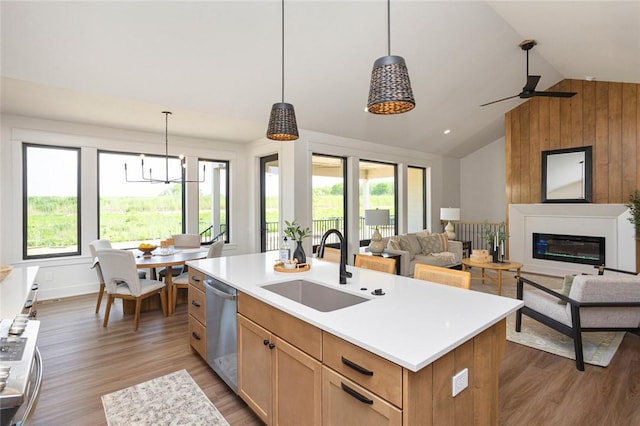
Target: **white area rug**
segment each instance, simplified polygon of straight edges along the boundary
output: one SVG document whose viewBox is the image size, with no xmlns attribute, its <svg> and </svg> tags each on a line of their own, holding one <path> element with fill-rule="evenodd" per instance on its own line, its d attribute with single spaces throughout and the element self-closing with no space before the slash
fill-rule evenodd
<svg viewBox="0 0 640 426">
<path fill-rule="evenodd" d="M 515 332 L 515 312 L 507 317 L 507 340 L 513 342 L 567 358 L 576 360 L 573 340 L 559 332 L 524 315 L 522 322 L 521 332 Z M 625 332 L 587 332 L 582 334 L 584 363 L 605 367 L 609 365 L 624 337 Z M 546 286 L 552 289 L 561 289 L 562 278 L 523 273 L 523 276 L 535 282 Z M 516 290 L 515 279 L 503 280 L 502 295 L 507 297 L 516 298 Z M 472 280 L 472 289 L 479 291 L 496 294 L 496 285 L 490 282 L 482 285 L 479 280 Z M 504 273 L 502 277 L 511 277 L 510 273 Z M 472 276 L 480 272 L 472 270 Z"/>
<path fill-rule="evenodd" d="M 210 426 L 215 425 L 228 426 L 228 423 L 185 369 L 102 396 L 102 401 L 108 426 L 164 426 L 175 425 Z"/>
</svg>

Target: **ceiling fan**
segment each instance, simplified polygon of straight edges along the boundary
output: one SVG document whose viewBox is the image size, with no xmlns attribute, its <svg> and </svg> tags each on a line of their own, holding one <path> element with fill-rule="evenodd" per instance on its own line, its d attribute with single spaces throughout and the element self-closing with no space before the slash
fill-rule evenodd
<svg viewBox="0 0 640 426">
<path fill-rule="evenodd" d="M 529 75 L 529 51 L 538 43 L 534 40 L 525 40 L 519 44 L 522 50 L 526 51 L 526 70 L 527 78 L 526 83 L 522 90 L 519 94 L 501 99 L 480 105 L 481 107 L 517 97 L 524 99 L 540 96 L 543 97 L 555 97 L 568 98 L 576 95 L 576 92 L 562 92 L 536 91 L 535 89 L 541 77 L 538 75 Z"/>
</svg>

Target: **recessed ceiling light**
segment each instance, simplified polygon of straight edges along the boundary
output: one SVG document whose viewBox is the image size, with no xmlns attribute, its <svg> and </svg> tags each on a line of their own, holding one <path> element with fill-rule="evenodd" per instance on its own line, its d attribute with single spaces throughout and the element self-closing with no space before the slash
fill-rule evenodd
<svg viewBox="0 0 640 426">
<path fill-rule="evenodd" d="M 446 134 L 450 134 L 451 132 L 451 130 L 449 129 L 448 129 L 444 130 L 444 132 L 445 136 Z"/>
<path fill-rule="evenodd" d="M 597 79 L 593 76 L 585 76 L 585 80 L 590 81 L 594 81 Z"/>
</svg>

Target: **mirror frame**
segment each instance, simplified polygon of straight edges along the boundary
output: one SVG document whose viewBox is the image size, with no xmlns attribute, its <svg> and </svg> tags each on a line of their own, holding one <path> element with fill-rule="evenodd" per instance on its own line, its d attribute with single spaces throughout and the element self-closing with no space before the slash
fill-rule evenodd
<svg viewBox="0 0 640 426">
<path fill-rule="evenodd" d="M 571 148 L 554 150 L 542 151 L 542 164 L 541 183 L 541 202 L 546 203 L 592 203 L 592 146 L 585 146 L 583 147 Z M 571 153 L 578 153 L 580 152 L 584 153 L 584 171 L 583 178 L 584 192 L 583 197 L 571 198 L 564 199 L 550 198 L 547 188 L 547 183 L 551 170 L 549 170 L 549 159 L 555 155 Z"/>
</svg>

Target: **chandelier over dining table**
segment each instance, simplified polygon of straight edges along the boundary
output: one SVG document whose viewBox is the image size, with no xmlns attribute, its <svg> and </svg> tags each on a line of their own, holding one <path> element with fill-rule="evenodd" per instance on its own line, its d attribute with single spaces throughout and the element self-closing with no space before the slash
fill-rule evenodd
<svg viewBox="0 0 640 426">
<path fill-rule="evenodd" d="M 145 176 L 144 159 L 144 154 L 141 155 L 141 175 L 140 179 L 129 179 L 127 166 L 126 162 L 124 165 L 126 182 L 133 183 L 162 183 L 166 184 L 175 183 L 183 183 L 196 182 L 200 183 L 204 182 L 204 178 L 206 170 L 206 166 L 203 165 L 203 175 L 201 179 L 195 180 L 189 180 L 185 179 L 186 158 L 180 153 L 179 158 L 181 170 L 180 177 L 169 179 L 169 165 L 168 142 L 168 116 L 173 113 L 169 111 L 162 111 L 162 114 L 165 114 L 165 178 L 163 179 L 154 178 L 151 167 L 148 170 L 148 176 Z"/>
</svg>

